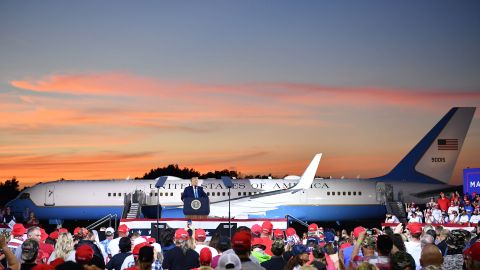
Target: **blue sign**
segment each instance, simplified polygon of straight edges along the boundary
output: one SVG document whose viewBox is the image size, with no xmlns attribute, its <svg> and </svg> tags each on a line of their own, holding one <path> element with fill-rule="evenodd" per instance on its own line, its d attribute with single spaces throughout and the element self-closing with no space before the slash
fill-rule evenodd
<svg viewBox="0 0 480 270">
<path fill-rule="evenodd" d="M 469 168 L 463 170 L 464 180 L 464 184 L 463 188 L 464 194 L 466 193 L 471 194 L 475 192 L 480 195 L 480 168 Z"/>
</svg>

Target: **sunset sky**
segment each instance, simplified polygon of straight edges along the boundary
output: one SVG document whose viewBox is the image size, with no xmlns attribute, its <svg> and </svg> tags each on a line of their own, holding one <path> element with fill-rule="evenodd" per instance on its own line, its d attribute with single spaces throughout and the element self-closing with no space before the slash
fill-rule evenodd
<svg viewBox="0 0 480 270">
<path fill-rule="evenodd" d="M 386 174 L 416 144 L 452 106 L 480 106 L 480 1 L 288 1 L 284 0 L 200 1 L 28 1 L 5 0 L 0 3 L 0 182 L 16 176 L 22 186 L 57 179 L 109 179 L 141 176 L 150 169 L 174 163 L 204 172 L 231 168 L 246 174 L 271 174 L 282 177 L 288 174 L 301 174 L 315 153 L 324 153 L 317 175 L 367 178 Z M 480 167 L 480 113 L 477 109 L 452 179 L 453 184 L 460 184 L 464 167 Z"/>
</svg>

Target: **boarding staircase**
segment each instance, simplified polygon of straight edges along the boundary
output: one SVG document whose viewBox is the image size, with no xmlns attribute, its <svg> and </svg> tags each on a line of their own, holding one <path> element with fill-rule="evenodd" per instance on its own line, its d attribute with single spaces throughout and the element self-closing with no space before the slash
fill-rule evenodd
<svg viewBox="0 0 480 270">
<path fill-rule="evenodd" d="M 138 203 L 131 203 L 129 211 L 127 214 L 126 219 L 134 219 L 139 217 L 140 208 L 140 204 Z"/>
<path fill-rule="evenodd" d="M 140 190 L 135 190 L 137 191 L 127 194 L 124 198 L 124 207 L 122 215 L 123 220 L 124 219 L 135 219 L 140 217 L 141 211 L 142 206 L 146 204 L 145 203 L 146 197 L 144 192 Z"/>
<path fill-rule="evenodd" d="M 391 213 L 396 216 L 400 221 L 401 222 L 405 222 L 407 217 L 407 215 L 403 202 L 399 201 L 390 201 L 386 203 L 386 205 L 387 213 Z"/>
</svg>

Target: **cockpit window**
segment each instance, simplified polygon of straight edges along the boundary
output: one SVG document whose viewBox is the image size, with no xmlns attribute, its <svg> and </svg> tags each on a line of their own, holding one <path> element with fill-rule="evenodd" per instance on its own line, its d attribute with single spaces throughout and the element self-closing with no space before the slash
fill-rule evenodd
<svg viewBox="0 0 480 270">
<path fill-rule="evenodd" d="M 22 193 L 19 198 L 20 199 L 26 199 L 30 198 L 30 194 L 28 193 Z"/>
</svg>

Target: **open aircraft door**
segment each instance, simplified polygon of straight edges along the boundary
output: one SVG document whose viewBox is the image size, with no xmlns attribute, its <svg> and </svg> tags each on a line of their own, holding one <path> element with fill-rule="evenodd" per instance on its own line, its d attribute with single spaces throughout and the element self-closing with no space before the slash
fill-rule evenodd
<svg viewBox="0 0 480 270">
<path fill-rule="evenodd" d="M 376 199 L 379 203 L 384 204 L 386 203 L 386 186 L 384 182 L 377 182 L 376 185 Z"/>
<path fill-rule="evenodd" d="M 55 185 L 47 185 L 45 188 L 45 200 L 44 205 L 47 206 L 54 206 L 55 204 Z"/>
</svg>

